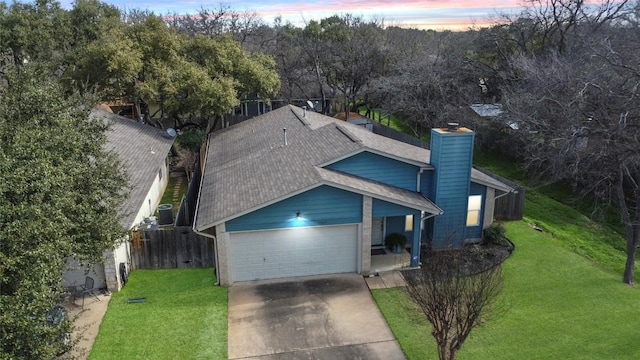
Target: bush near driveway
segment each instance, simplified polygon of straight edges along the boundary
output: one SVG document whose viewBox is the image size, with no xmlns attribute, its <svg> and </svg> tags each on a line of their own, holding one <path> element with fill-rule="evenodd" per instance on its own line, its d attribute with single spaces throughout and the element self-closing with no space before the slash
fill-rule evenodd
<svg viewBox="0 0 640 360">
<path fill-rule="evenodd" d="M 524 221 L 506 223 L 507 235 L 516 245 L 515 251 L 503 264 L 505 280 L 504 289 L 498 301 L 499 313 L 482 327 L 474 329 L 458 354 L 458 359 L 640 359 L 640 346 L 637 339 L 637 321 L 640 317 L 640 289 L 628 287 L 620 282 L 619 274 L 602 268 L 591 261 L 561 246 L 557 240 L 548 235 L 534 230 Z M 429 324 L 417 308 L 408 305 L 410 301 L 401 289 L 372 290 L 375 299 L 397 338 L 408 359 L 437 359 L 437 352 Z"/>
<path fill-rule="evenodd" d="M 89 356 L 90 360 L 111 359 L 227 359 L 227 317 L 228 299 L 227 288 L 214 286 L 215 277 L 211 268 L 200 269 L 138 270 L 132 272 L 126 286 L 119 293 L 114 293 L 100 328 L 98 336 Z M 129 303 L 128 299 L 145 297 L 145 302 Z"/>
</svg>

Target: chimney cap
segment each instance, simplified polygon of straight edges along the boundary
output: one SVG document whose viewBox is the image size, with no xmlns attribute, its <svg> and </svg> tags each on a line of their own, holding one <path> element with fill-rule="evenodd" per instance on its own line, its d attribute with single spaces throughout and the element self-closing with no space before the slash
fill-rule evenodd
<svg viewBox="0 0 640 360">
<path fill-rule="evenodd" d="M 452 132 L 453 132 L 457 131 L 459 127 L 459 123 L 455 122 L 450 122 L 448 123 L 447 124 L 447 131 Z"/>
</svg>

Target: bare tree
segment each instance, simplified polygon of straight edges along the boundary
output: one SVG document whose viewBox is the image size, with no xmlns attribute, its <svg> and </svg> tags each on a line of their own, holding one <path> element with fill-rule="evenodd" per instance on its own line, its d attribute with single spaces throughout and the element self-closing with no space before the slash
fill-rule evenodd
<svg viewBox="0 0 640 360">
<path fill-rule="evenodd" d="M 500 264 L 477 272 L 475 267 L 470 267 L 460 251 L 443 251 L 424 254 L 422 268 L 415 270 L 410 270 L 403 272 L 406 283 L 405 291 L 421 310 L 432 326 L 432 334 L 436 341 L 440 360 L 453 360 L 472 329 L 486 322 L 493 311 L 495 302 L 503 286 L 503 279 Z"/>
<path fill-rule="evenodd" d="M 465 43 L 473 39 L 473 34 L 461 34 L 449 32 L 438 34 L 434 34 L 424 31 L 407 30 L 407 34 L 414 38 L 414 46 L 411 50 L 402 45 L 396 50 L 393 43 L 389 43 L 390 52 L 395 59 L 389 65 L 390 74 L 372 80 L 367 92 L 369 99 L 376 100 L 386 112 L 397 114 L 410 126 L 416 137 L 420 137 L 425 129 L 444 124 L 449 121 L 458 121 L 465 118 L 472 98 L 476 93 L 478 79 L 475 70 L 469 67 L 465 51 Z M 401 30 L 394 30 L 394 38 L 403 41 L 398 35 Z"/>
<path fill-rule="evenodd" d="M 528 169 L 534 174 L 549 181 L 569 181 L 584 193 L 591 194 L 606 205 L 611 205 L 621 212 L 621 221 L 625 228 L 625 248 L 627 257 L 623 278 L 624 283 L 634 285 L 635 259 L 640 236 L 640 138 L 640 106 L 637 100 L 640 94 L 640 28 L 631 21 L 612 21 L 613 17 L 600 12 L 603 23 L 582 24 L 589 27 L 588 36 L 576 36 L 572 39 L 573 45 L 564 52 L 555 51 L 543 56 L 516 56 L 511 61 L 513 73 L 519 75 L 510 86 L 506 86 L 505 105 L 513 119 L 517 121 L 521 130 L 517 134 L 523 138 L 526 145 L 521 149 Z M 615 13 L 615 18 L 633 19 L 633 14 L 621 10 Z"/>
</svg>

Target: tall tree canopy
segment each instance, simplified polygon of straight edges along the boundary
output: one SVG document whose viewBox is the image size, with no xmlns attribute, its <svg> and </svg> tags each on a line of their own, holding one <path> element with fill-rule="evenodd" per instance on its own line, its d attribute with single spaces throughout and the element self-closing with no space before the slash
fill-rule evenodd
<svg viewBox="0 0 640 360">
<path fill-rule="evenodd" d="M 116 33 L 104 40 L 109 50 L 115 47 L 115 51 L 105 51 L 103 46 L 95 46 L 96 52 L 87 54 L 83 61 L 92 65 L 93 77 L 98 80 L 93 84 L 100 86 L 100 80 L 108 79 L 110 83 L 129 84 L 119 96 L 140 105 L 142 115 L 146 112 L 149 117 L 171 118 L 175 120 L 177 127 L 181 127 L 187 119 L 195 117 L 210 119 L 226 113 L 240 102 L 241 97 L 250 93 L 258 93 L 265 98 L 276 93 L 280 84 L 275 68 L 275 62 L 269 57 L 258 53 L 252 54 L 242 49 L 238 42 L 225 35 L 213 37 L 201 34 L 189 36 L 167 26 L 162 18 L 153 15 L 149 15 L 124 29 L 124 41 L 113 44 L 113 37 L 122 36 Z M 156 108 L 153 113 L 148 112 L 151 108 Z"/>
<path fill-rule="evenodd" d="M 33 3 L 0 4 L 0 43 L 6 44 L 0 51 L 3 64 L 11 61 L 17 68 L 30 61 L 47 69 L 49 75 L 55 76 L 64 84 L 66 93 L 78 91 L 98 94 L 100 100 L 123 100 L 137 104 L 139 114 L 175 119 L 178 128 L 191 118 L 211 119 L 228 112 L 246 95 L 256 93 L 267 99 L 278 91 L 280 84 L 273 59 L 267 55 L 246 51 L 234 37 L 246 40 L 246 32 L 259 27 L 253 18 L 235 13 L 231 21 L 226 21 L 225 12 L 221 13 L 220 29 L 213 31 L 217 23 L 208 20 L 193 29 L 201 32 L 179 31 L 177 27 L 169 26 L 164 19 L 151 13 L 140 11 L 132 13 L 122 20 L 119 9 L 96 0 L 77 0 L 71 10 L 62 10 L 56 1 L 38 0 Z"/>
<path fill-rule="evenodd" d="M 109 124 L 89 119 L 90 102 L 79 96 L 65 96 L 59 83 L 48 80 L 40 73 L 33 73 L 27 64 L 18 75 L 14 70 L 0 79 L 0 223 L 0 358 L 41 359 L 52 358 L 62 347 L 60 332 L 69 330 L 69 324 L 61 328 L 53 328 L 45 323 L 45 314 L 57 301 L 61 292 L 60 287 L 67 257 L 74 257 L 82 263 L 95 263 L 101 261 L 103 252 L 114 247 L 124 234 L 117 211 L 126 195 L 127 176 L 116 155 L 104 151 L 105 133 Z"/>
</svg>

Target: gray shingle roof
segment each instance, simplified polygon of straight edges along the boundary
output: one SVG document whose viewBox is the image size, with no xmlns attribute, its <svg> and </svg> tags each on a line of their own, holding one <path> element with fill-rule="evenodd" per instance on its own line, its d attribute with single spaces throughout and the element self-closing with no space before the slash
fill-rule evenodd
<svg viewBox="0 0 640 360">
<path fill-rule="evenodd" d="M 139 210 L 145 203 L 147 195 L 172 146 L 174 139 L 169 137 L 164 131 L 103 110 L 95 109 L 91 112 L 91 117 L 100 118 L 113 124 L 111 128 L 106 134 L 107 138 L 105 149 L 115 152 L 119 157 L 126 168 L 130 178 L 130 194 L 119 210 L 123 216 L 121 224 L 127 229 L 131 228 Z"/>
<path fill-rule="evenodd" d="M 324 168 L 316 168 L 316 170 L 326 184 L 335 186 L 375 198 L 396 203 L 419 210 L 425 211 L 431 214 L 441 214 L 442 210 L 439 207 L 419 193 L 377 182 L 365 179 L 348 174 Z"/>
<path fill-rule="evenodd" d="M 513 188 L 494 178 L 474 168 L 472 170 L 472 177 L 471 181 L 476 183 L 490 187 L 504 192 L 513 192 L 514 190 Z"/>
<path fill-rule="evenodd" d="M 429 169 L 430 151 L 425 149 L 374 134 L 362 127 L 309 111 L 293 106 L 285 106 L 210 135 L 194 227 L 202 230 L 276 202 L 321 184 L 326 184 L 349 189 L 356 192 L 373 195 L 377 198 L 434 213 L 442 213 L 439 208 L 420 194 L 338 172 L 320 168 L 320 166 L 363 150 L 381 153 Z M 284 131 L 286 127 L 287 145 L 284 144 Z M 474 169 L 472 178 L 477 175 Z"/>
</svg>

